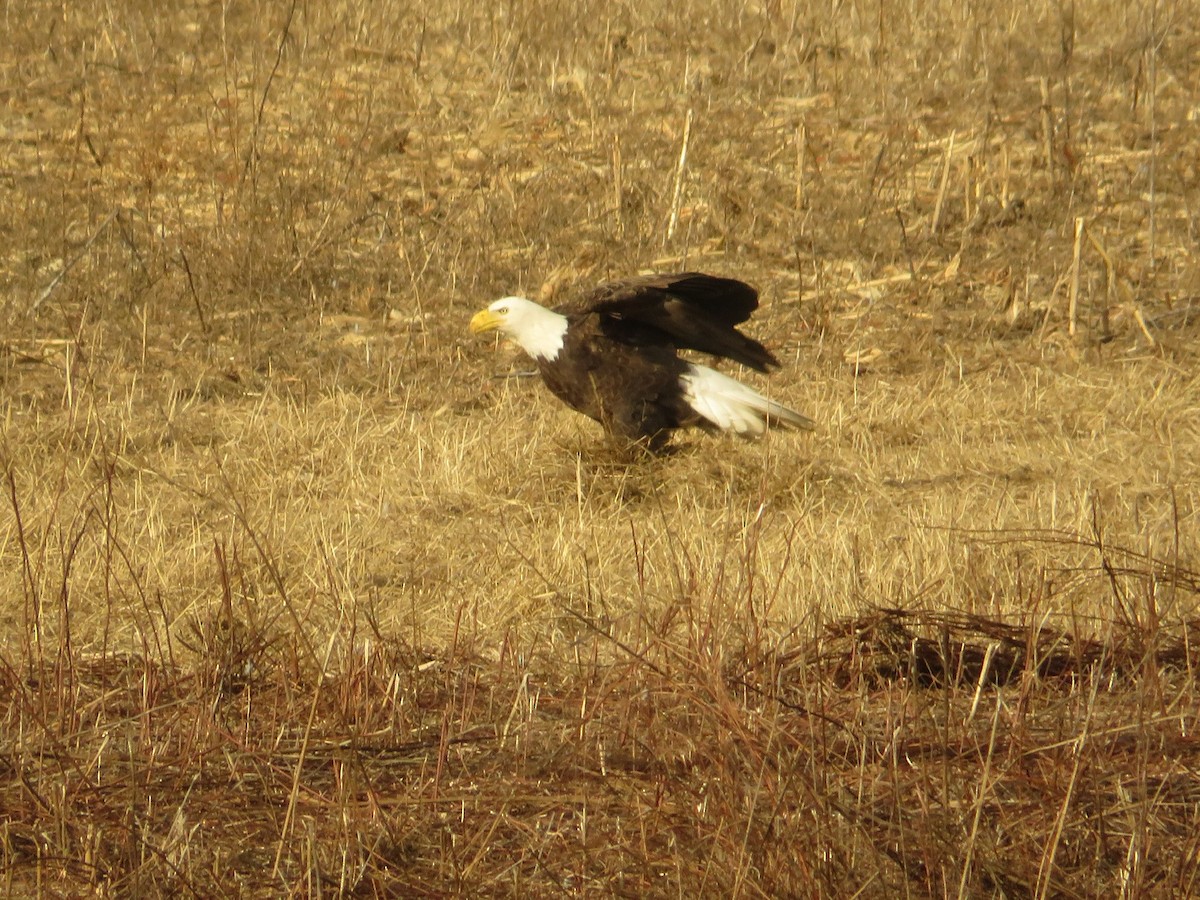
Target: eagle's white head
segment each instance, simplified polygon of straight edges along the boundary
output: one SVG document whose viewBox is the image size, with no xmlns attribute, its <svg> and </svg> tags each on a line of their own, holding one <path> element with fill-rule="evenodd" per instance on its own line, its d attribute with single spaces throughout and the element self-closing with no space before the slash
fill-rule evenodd
<svg viewBox="0 0 1200 900">
<path fill-rule="evenodd" d="M 504 297 L 494 302 L 474 316 L 470 322 L 470 330 L 475 334 L 496 330 L 518 343 L 527 354 L 536 359 L 554 360 L 562 348 L 568 324 L 567 318 L 532 301 L 519 297 Z"/>
</svg>

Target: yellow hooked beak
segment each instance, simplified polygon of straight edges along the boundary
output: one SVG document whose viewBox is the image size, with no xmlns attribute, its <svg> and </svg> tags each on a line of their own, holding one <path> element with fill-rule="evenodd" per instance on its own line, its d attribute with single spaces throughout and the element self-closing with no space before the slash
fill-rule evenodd
<svg viewBox="0 0 1200 900">
<path fill-rule="evenodd" d="M 494 313 L 489 309 L 484 309 L 473 316 L 469 324 L 470 331 L 474 334 L 479 334 L 496 329 L 501 325 L 501 318 Z"/>
</svg>

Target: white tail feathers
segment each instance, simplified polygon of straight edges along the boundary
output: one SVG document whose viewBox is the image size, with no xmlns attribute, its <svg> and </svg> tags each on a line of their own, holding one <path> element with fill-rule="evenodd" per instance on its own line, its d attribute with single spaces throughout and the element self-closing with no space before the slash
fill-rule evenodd
<svg viewBox="0 0 1200 900">
<path fill-rule="evenodd" d="M 680 380 L 687 403 L 696 413 L 713 426 L 745 436 L 761 436 L 769 423 L 810 430 L 816 427 L 812 419 L 771 400 L 749 387 L 706 366 L 691 365 Z"/>
</svg>

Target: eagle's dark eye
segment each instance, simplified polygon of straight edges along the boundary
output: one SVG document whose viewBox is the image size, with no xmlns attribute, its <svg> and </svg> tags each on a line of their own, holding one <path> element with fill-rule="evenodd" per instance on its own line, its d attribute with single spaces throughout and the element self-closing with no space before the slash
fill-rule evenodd
<svg viewBox="0 0 1200 900">
<path fill-rule="evenodd" d="M 501 306 L 497 311 L 498 314 L 503 315 L 507 315 L 510 309 L 506 306 Z"/>
</svg>

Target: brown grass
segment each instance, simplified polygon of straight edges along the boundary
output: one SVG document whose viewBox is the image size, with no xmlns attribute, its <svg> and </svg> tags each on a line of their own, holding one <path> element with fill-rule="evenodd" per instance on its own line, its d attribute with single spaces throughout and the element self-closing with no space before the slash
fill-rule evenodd
<svg viewBox="0 0 1200 900">
<path fill-rule="evenodd" d="M 1195 130 L 1200 32 L 1187 5 L 636 3 L 161 5 L 37 3 L 7 14 L 0 54 L 0 285 L 0 890 L 10 896 L 151 895 L 1191 896 L 1200 891 L 1199 617 L 1200 329 Z M 762 386 L 822 422 L 815 436 L 776 434 L 757 444 L 690 436 L 673 456 L 634 464 L 612 458 L 594 427 L 512 372 L 526 364 L 465 334 L 468 315 L 496 295 L 523 290 L 543 299 L 614 275 L 688 268 L 747 278 L 764 293 L 754 330 L 789 366 Z"/>
</svg>

